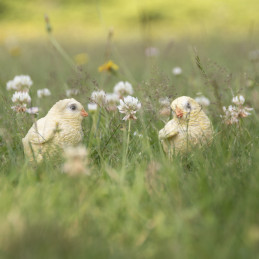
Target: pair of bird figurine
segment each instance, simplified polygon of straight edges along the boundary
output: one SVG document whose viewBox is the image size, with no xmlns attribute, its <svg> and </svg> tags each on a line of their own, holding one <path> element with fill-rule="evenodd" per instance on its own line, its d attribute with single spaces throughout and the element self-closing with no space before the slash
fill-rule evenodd
<svg viewBox="0 0 259 259">
<path fill-rule="evenodd" d="M 83 138 L 83 134 L 81 124 L 83 118 L 88 116 L 81 103 L 72 98 L 73 99 L 65 99 L 58 102 L 50 109 L 46 116 L 40 119 L 34 123 L 26 135 L 22 140 L 24 148 L 24 152 L 31 162 L 34 160 L 40 162 L 47 155 L 51 156 L 60 150 L 62 152 L 63 148 L 67 146 L 71 146 L 79 144 Z M 182 96 L 174 100 L 171 105 L 173 113 L 173 119 L 168 122 L 163 129 L 159 130 L 159 138 L 162 144 L 164 151 L 169 155 L 176 153 L 184 153 L 188 150 L 190 146 L 206 144 L 212 139 L 213 131 L 210 121 L 202 109 L 201 105 L 191 98 L 186 96 Z"/>
</svg>

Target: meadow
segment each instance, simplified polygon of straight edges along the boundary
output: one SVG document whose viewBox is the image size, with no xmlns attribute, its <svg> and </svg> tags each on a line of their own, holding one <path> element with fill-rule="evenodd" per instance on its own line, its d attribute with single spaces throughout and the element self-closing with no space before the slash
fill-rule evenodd
<svg viewBox="0 0 259 259">
<path fill-rule="evenodd" d="M 213 36 L 204 38 L 158 39 L 144 37 L 140 40 L 120 41 L 110 32 L 109 36 L 105 35 L 98 43 L 90 41 L 57 40 L 51 36 L 37 41 L 23 41 L 14 49 L 2 46 L 0 50 L 0 157 L 0 258 L 259 258 L 259 181 L 258 116 L 259 106 L 258 75 L 259 71 L 258 38 L 250 36 L 232 39 Z M 81 102 L 90 115 L 83 120 L 84 137 L 82 144 L 88 151 L 87 175 L 72 176 L 63 172 L 64 157 L 60 156 L 44 161 L 38 165 L 32 164 L 25 159 L 21 139 L 25 136 L 35 119 L 44 116 L 56 101 L 66 98 L 66 92 L 69 88 L 80 91 L 74 98 Z M 197 97 L 201 93 L 211 101 L 204 110 L 212 122 L 215 133 L 211 145 L 193 149 L 185 155 L 174 155 L 171 159 L 164 153 L 158 137 L 158 132 L 170 118 L 160 114 L 160 98 L 168 97 L 171 101 L 182 95 Z M 92 91 L 101 90 L 110 93 L 119 81 L 129 81 L 134 89 L 133 96 L 138 98 L 142 105 L 128 132 L 128 122 L 121 119 L 125 117 L 116 110 L 112 112 L 102 107 L 93 113 L 87 109 Z M 34 115 L 12 110 L 12 91 L 7 91 L 6 83 L 17 75 L 30 75 L 33 84 L 29 92 L 32 100 L 31 105 L 39 107 L 39 114 Z M 232 98 L 238 95 L 245 96 L 245 105 L 254 109 L 249 117 L 241 118 L 238 123 L 226 124 L 220 115 L 224 115 L 223 106 L 232 105 Z M 98 67 L 111 59 L 119 68 L 115 71 L 98 71 Z M 52 94 L 41 99 L 37 95 L 37 89 L 48 88 Z M 157 52 L 152 56 L 146 54 L 147 48 L 155 45 Z M 182 71 L 179 75 L 172 73 L 174 67 L 180 67 Z"/>
</svg>

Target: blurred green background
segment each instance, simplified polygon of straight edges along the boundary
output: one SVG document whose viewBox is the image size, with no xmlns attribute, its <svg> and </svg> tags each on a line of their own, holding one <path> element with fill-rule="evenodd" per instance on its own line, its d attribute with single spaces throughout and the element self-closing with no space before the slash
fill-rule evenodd
<svg viewBox="0 0 259 259">
<path fill-rule="evenodd" d="M 225 37 L 247 37 L 258 32 L 257 27 L 259 19 L 258 13 L 259 7 L 259 0 L 193 0 L 189 1 L 175 0 L 144 0 L 140 1 L 136 0 L 129 1 L 119 0 L 13 0 L 0 0 L 0 42 L 4 42 L 7 39 L 14 36 L 21 40 L 28 40 L 39 39 L 45 36 L 44 21 L 44 14 L 48 14 L 56 37 L 81 41 L 92 41 L 101 39 L 105 37 L 109 28 L 113 27 L 116 38 L 120 40 L 125 40 L 143 38 L 146 34 L 155 39 L 191 37 L 198 37 L 200 38 L 212 36 Z"/>
</svg>

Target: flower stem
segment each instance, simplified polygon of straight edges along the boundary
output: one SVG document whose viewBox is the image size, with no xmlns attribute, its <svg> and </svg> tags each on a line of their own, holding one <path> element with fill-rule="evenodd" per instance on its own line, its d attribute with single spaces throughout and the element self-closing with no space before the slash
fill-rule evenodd
<svg viewBox="0 0 259 259">
<path fill-rule="evenodd" d="M 52 44 L 56 49 L 59 53 L 67 62 L 76 72 L 77 70 L 76 66 L 73 61 L 61 46 L 55 38 L 51 35 L 49 37 Z"/>
<path fill-rule="evenodd" d="M 131 125 L 131 121 L 129 118 L 128 122 L 129 120 L 128 127 L 128 134 L 127 139 L 126 152 L 125 157 L 126 155 L 127 157 L 129 144 L 130 136 Z"/>
</svg>

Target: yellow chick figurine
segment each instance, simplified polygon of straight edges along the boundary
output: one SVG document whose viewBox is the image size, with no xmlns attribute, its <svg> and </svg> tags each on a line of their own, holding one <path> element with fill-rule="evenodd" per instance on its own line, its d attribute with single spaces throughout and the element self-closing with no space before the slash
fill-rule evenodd
<svg viewBox="0 0 259 259">
<path fill-rule="evenodd" d="M 184 153 L 188 151 L 192 146 L 205 144 L 210 142 L 212 138 L 213 134 L 213 129 L 211 123 L 209 119 L 202 109 L 202 106 L 193 99 L 187 96 L 183 96 L 176 99 L 172 102 L 171 107 L 173 111 L 173 119 L 168 122 L 163 129 L 159 130 L 159 138 L 161 141 L 164 151 L 169 155 L 180 153 Z"/>
<path fill-rule="evenodd" d="M 30 129 L 27 134 L 22 140 L 24 148 L 24 152 L 30 161 L 36 160 L 34 161 L 40 162 L 46 154 L 50 155 L 68 146 L 76 145 L 82 140 L 83 134 L 81 124 L 83 118 L 88 116 L 88 114 L 84 109 L 81 103 L 72 98 L 58 101 L 49 111 L 46 116 L 40 119 L 34 123 Z"/>
</svg>

